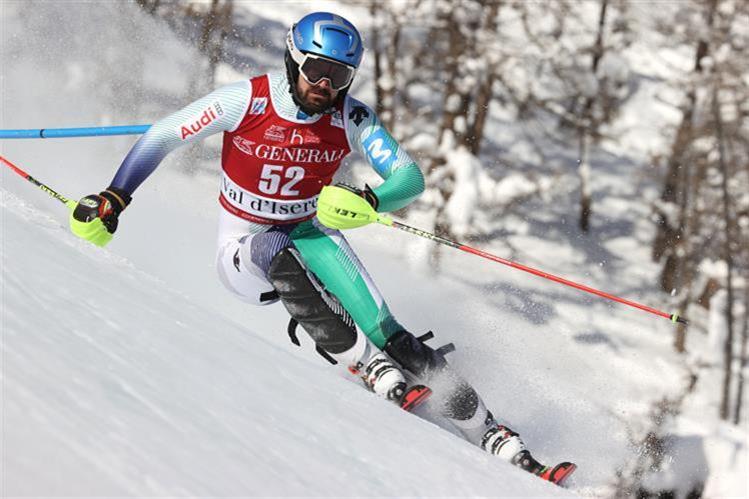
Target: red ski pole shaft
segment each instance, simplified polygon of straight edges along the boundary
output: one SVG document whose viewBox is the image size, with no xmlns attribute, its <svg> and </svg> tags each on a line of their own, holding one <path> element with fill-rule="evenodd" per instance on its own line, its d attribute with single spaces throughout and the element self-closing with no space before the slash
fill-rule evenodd
<svg viewBox="0 0 749 499">
<path fill-rule="evenodd" d="M 446 239 L 436 235 L 401 223 L 396 221 L 392 221 L 392 226 L 412 234 L 418 235 L 444 245 L 458 249 L 495 262 L 577 289 L 586 292 L 666 318 L 674 322 L 688 324 L 688 321 L 676 314 L 670 314 L 642 304 L 610 294 L 600 290 L 536 269 L 488 253 L 469 246 Z"/>
<path fill-rule="evenodd" d="M 61 202 L 71 209 L 75 207 L 75 201 L 70 200 L 46 185 L 40 182 L 4 157 L 0 154 L 0 161 L 6 165 L 16 173 L 41 189 L 48 194 Z"/>
</svg>

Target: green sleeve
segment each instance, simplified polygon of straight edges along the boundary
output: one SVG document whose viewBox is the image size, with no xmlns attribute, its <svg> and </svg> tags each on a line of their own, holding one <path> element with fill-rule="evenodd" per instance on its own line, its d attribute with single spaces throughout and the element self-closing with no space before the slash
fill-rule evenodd
<svg viewBox="0 0 749 499">
<path fill-rule="evenodd" d="M 372 109 L 354 98 L 348 97 L 344 109 L 346 134 L 351 148 L 359 152 L 384 181 L 383 183 L 373 189 L 379 200 L 378 212 L 394 211 L 404 207 L 415 200 L 424 190 L 425 184 L 423 175 L 417 164 L 384 127 Z"/>
<path fill-rule="evenodd" d="M 396 170 L 380 185 L 373 189 L 379 200 L 378 212 L 384 212 L 396 211 L 406 206 L 419 197 L 425 188 L 423 175 L 416 163 L 411 163 Z"/>
</svg>

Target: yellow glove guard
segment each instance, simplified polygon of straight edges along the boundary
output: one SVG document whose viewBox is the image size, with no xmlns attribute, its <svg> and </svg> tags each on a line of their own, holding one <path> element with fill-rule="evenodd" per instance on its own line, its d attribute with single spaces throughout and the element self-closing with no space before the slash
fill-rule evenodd
<svg viewBox="0 0 749 499">
<path fill-rule="evenodd" d="M 77 236 L 90 242 L 98 246 L 102 247 L 109 243 L 112 240 L 113 236 L 106 228 L 101 219 L 96 218 L 89 222 L 82 222 L 75 219 L 71 210 L 70 219 L 69 217 L 71 231 Z"/>
<path fill-rule="evenodd" d="M 360 227 L 374 222 L 392 225 L 392 220 L 385 216 L 378 214 L 366 199 L 349 190 L 334 186 L 324 186 L 318 199 L 318 206 L 317 217 L 321 223 L 327 227 L 340 230 Z"/>
</svg>

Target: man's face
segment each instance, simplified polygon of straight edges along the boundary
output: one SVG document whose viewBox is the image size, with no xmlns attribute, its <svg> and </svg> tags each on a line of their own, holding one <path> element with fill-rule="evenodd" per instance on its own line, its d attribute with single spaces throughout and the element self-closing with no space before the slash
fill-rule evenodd
<svg viewBox="0 0 749 499">
<path fill-rule="evenodd" d="M 305 105 L 308 108 L 316 113 L 319 113 L 329 108 L 338 96 L 339 91 L 332 89 L 329 81 L 324 78 L 316 84 L 311 84 L 300 74 L 298 78 L 297 85 L 298 94 Z"/>
</svg>

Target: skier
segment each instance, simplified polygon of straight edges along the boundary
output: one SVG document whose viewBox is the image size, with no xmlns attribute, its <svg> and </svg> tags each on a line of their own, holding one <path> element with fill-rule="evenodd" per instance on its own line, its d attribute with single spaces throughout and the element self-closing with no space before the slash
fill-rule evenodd
<svg viewBox="0 0 749 499">
<path fill-rule="evenodd" d="M 558 484 L 576 468 L 570 462 L 547 468 L 534 459 L 517 433 L 496 421 L 473 388 L 448 365 L 443 354 L 412 334 L 394 318 L 373 281 L 340 231 L 322 226 L 315 217 L 318 195 L 323 187 L 330 184 L 344 157 L 354 150 L 361 153 L 384 181 L 376 189 L 345 187 L 366 200 L 379 212 L 397 211 L 415 200 L 424 191 L 424 178 L 417 164 L 397 143 L 368 106 L 347 94 L 363 55 L 362 39 L 353 24 L 338 15 L 320 12 L 307 15 L 293 25 L 286 36 L 285 72 L 272 73 L 224 86 L 154 124 L 133 146 L 105 191 L 82 198 L 70 216 L 71 229 L 76 235 L 102 246 L 108 243 L 117 229 L 119 216 L 130 203 L 132 194 L 172 149 L 223 132 L 222 169 L 217 265 L 220 281 L 242 300 L 255 305 L 267 305 L 280 300 L 292 318 L 292 326 L 299 323 L 315 342 L 319 351 L 360 375 L 368 387 L 379 395 L 402 405 L 408 380 L 418 380 L 434 389 L 431 400 L 467 440 L 525 470 Z"/>
</svg>

